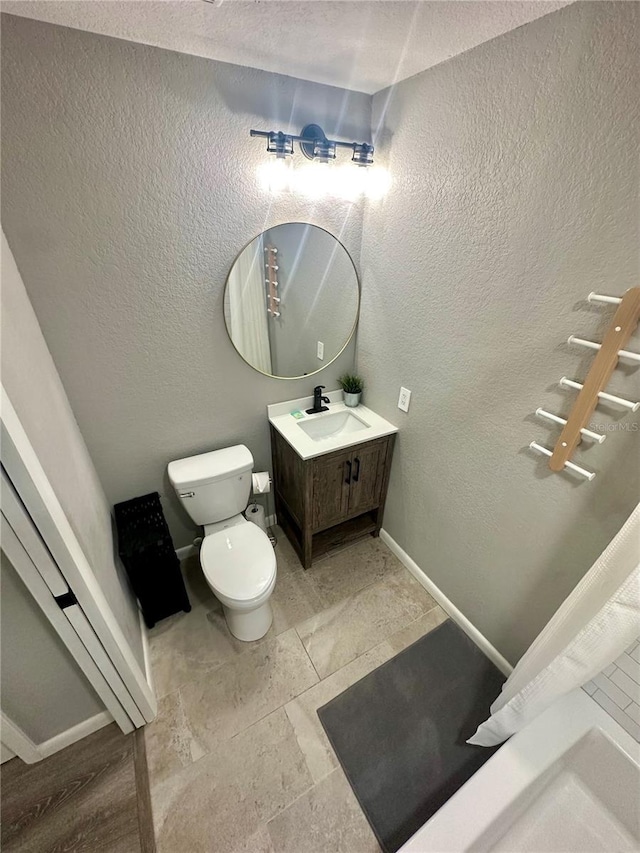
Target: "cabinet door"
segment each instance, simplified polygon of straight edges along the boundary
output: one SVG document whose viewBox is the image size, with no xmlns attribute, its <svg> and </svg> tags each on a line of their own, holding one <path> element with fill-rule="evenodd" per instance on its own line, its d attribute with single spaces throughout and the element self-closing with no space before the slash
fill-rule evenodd
<svg viewBox="0 0 640 853">
<path fill-rule="evenodd" d="M 372 509 L 379 506 L 384 472 L 384 466 L 387 447 L 387 439 L 379 441 L 352 450 L 352 459 L 351 480 L 348 511 L 350 515 Z"/>
<path fill-rule="evenodd" d="M 324 529 L 340 522 L 346 517 L 349 511 L 349 489 L 350 473 L 352 469 L 352 450 L 334 453 L 314 459 L 313 482 L 313 495 L 312 526 L 313 531 Z"/>
</svg>

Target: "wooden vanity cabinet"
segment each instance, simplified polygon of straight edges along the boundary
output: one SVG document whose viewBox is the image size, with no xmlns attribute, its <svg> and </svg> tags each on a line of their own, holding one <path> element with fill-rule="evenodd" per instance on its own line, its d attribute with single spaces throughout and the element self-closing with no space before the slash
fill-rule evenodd
<svg viewBox="0 0 640 853">
<path fill-rule="evenodd" d="M 275 501 L 278 522 L 291 542 L 305 569 L 310 567 L 314 558 L 350 541 L 369 535 L 377 536 L 380 530 L 388 485 L 395 433 L 387 436 L 307 460 L 301 458 L 274 427 L 270 425 Z"/>
</svg>

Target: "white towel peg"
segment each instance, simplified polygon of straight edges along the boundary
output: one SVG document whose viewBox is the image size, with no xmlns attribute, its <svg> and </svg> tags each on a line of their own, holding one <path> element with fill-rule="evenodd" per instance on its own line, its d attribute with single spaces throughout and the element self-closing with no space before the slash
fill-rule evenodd
<svg viewBox="0 0 640 853">
<path fill-rule="evenodd" d="M 596 350 L 600 350 L 602 345 L 598 343 L 579 338 L 573 335 L 568 338 L 568 344 L 575 344 Z M 617 356 L 640 362 L 640 354 L 634 352 L 623 350 L 619 350 Z M 615 329 L 618 330 L 619 326 Z"/>
<path fill-rule="evenodd" d="M 268 263 L 265 264 L 266 267 L 276 271 L 280 268 L 279 267 L 278 265 L 271 265 Z"/>
<path fill-rule="evenodd" d="M 640 402 L 634 402 L 602 391 L 598 393 L 598 398 L 615 403 L 629 409 L 633 412 L 637 412 L 640 408 Z M 580 383 L 563 376 L 559 382 L 559 386 L 572 388 L 577 390 L 581 390 L 583 385 Z"/>
<path fill-rule="evenodd" d="M 570 461 L 564 462 L 564 467 L 582 475 L 590 481 L 594 479 L 596 475 L 595 472 L 591 472 L 581 467 Z M 533 441 L 528 446 L 533 450 L 550 457 L 553 455 L 553 451 Z"/>
<path fill-rule="evenodd" d="M 598 294 L 594 292 L 590 292 L 587 298 L 589 303 L 599 302 L 611 304 L 619 304 L 623 301 L 621 297 L 617 297 L 605 295 Z"/>
<path fill-rule="evenodd" d="M 537 408 L 535 414 L 538 416 L 553 421 L 562 425 L 566 425 L 567 421 L 566 419 L 546 411 L 541 408 Z M 605 440 L 606 436 L 605 434 L 600 434 L 592 431 L 586 428 L 582 428 L 580 431 L 582 435 L 595 441 L 601 444 Z"/>
</svg>

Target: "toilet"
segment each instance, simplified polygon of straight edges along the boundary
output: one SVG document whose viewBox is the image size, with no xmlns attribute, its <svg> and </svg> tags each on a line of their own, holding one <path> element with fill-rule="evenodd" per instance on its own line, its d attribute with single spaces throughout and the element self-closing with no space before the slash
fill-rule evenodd
<svg viewBox="0 0 640 853">
<path fill-rule="evenodd" d="M 228 628 L 235 637 L 244 641 L 256 641 L 266 634 L 272 624 L 272 610 L 269 600 L 276 583 L 276 560 L 274 550 L 266 533 L 242 514 L 248 503 L 252 482 L 253 456 L 245 445 L 238 445 L 170 462 L 168 466 L 168 476 L 181 502 L 194 522 L 204 527 L 204 536 L 200 553 L 201 566 L 208 585 L 222 604 Z"/>
</svg>

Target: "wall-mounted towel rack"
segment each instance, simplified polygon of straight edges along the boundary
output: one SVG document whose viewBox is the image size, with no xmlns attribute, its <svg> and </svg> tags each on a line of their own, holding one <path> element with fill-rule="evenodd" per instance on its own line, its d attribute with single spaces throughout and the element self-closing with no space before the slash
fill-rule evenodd
<svg viewBox="0 0 640 853">
<path fill-rule="evenodd" d="M 536 411 L 537 416 L 565 425 L 567 424 L 567 419 L 553 414 L 546 411 L 539 407 Z M 583 436 L 595 441 L 601 444 L 606 439 L 606 435 L 597 433 L 583 427 L 580 431 Z"/>
<path fill-rule="evenodd" d="M 623 349 L 640 321 L 640 286 L 629 290 L 621 297 L 609 296 L 593 293 L 588 294 L 588 302 L 595 303 L 614 304 L 618 307 L 600 344 L 572 336 L 568 339 L 570 344 L 579 344 L 598 351 L 583 384 L 563 377 L 560 381 L 560 386 L 578 389 L 579 393 L 567 419 L 540 409 L 535 410 L 537 415 L 564 425 L 553 451 L 535 442 L 531 442 L 530 447 L 536 451 L 549 456 L 549 467 L 554 471 L 560 471 L 565 468 L 575 471 L 591 481 L 596 475 L 570 461 L 571 455 L 584 436 L 601 443 L 605 436 L 591 431 L 586 427 L 599 399 L 619 404 L 635 412 L 640 408 L 640 404 L 606 393 L 604 389 L 621 357 L 640 362 L 640 354 Z"/>
<path fill-rule="evenodd" d="M 600 399 L 620 405 L 629 409 L 633 412 L 637 412 L 640 407 L 640 402 L 630 401 L 615 395 L 614 395 L 601 391 L 597 394 Z M 579 390 L 583 388 L 582 384 L 566 377 L 562 377 L 559 382 L 560 386 Z"/>
</svg>

